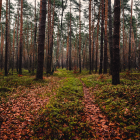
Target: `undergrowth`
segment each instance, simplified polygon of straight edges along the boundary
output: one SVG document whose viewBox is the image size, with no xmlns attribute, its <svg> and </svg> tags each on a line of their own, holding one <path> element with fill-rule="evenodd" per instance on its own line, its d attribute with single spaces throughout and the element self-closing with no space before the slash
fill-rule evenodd
<svg viewBox="0 0 140 140">
<path fill-rule="evenodd" d="M 86 139 L 93 136 L 92 135 L 92 131 L 90 127 L 85 120 L 86 120 L 84 117 L 84 113 L 83 108 L 84 110 L 84 104 L 82 103 L 83 95 L 83 91 L 81 81 L 75 78 L 68 78 L 62 81 L 61 82 L 61 86 L 59 89 L 57 94 L 51 99 L 49 104 L 46 107 L 46 109 L 42 110 L 40 117 L 37 120 L 35 125 L 34 126 L 34 133 L 35 137 L 33 138 L 37 138 L 41 137 L 41 139 L 57 139 L 61 140 L 66 139 L 77 139 L 75 138 Z"/>
<path fill-rule="evenodd" d="M 140 133 L 140 82 L 138 78 L 137 81 L 135 76 L 140 74 L 133 74 L 129 75 L 123 74 L 125 75 L 121 75 L 121 81 L 119 85 L 115 86 L 111 84 L 111 79 L 108 78 L 111 78 L 107 75 L 103 75 L 103 77 L 95 75 L 88 76 L 81 79 L 85 84 L 88 87 L 92 87 L 92 89 L 91 91 L 95 97 L 95 100 L 98 104 L 101 110 L 107 115 L 110 120 L 115 122 L 123 131 L 127 138 L 131 138 L 134 139 L 139 137 L 140 136 L 139 131 Z M 131 79 L 135 79 L 135 80 L 133 80 Z"/>
</svg>

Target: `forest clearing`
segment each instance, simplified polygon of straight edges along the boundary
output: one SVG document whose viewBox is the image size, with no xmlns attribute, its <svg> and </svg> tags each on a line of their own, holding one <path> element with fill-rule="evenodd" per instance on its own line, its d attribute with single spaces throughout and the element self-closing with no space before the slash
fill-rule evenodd
<svg viewBox="0 0 140 140">
<path fill-rule="evenodd" d="M 0 140 L 18 140 L 22 139 L 41 140 L 77 140 L 140 140 L 140 0 L 0 0 Z"/>
<path fill-rule="evenodd" d="M 65 69 L 59 69 L 51 76 L 47 77 L 44 74 L 43 80 L 40 81 L 36 80 L 34 75 L 31 76 L 26 70 L 23 71 L 23 75 L 20 77 L 15 73 L 6 77 L 0 79 L 0 112 L 1 116 L 0 125 L 0 131 L 1 135 L 0 139 L 57 139 L 61 140 L 76 139 L 98 139 L 108 139 L 112 140 L 129 139 L 136 139 L 140 138 L 139 132 L 140 132 L 140 85 L 140 73 L 132 73 L 129 75 L 123 72 L 120 75 L 121 80 L 120 84 L 116 86 L 111 84 L 111 76 L 108 74 L 103 75 L 95 74 L 90 74 L 86 70 L 81 73 L 74 73 L 73 71 L 69 71 Z"/>
</svg>

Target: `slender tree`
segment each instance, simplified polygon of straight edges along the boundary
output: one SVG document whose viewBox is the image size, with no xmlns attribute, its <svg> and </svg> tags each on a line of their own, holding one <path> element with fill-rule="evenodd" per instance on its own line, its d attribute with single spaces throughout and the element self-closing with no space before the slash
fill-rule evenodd
<svg viewBox="0 0 140 140">
<path fill-rule="evenodd" d="M 112 76 L 112 70 L 113 62 L 112 64 L 113 56 L 113 49 L 112 36 L 112 22 L 111 9 L 111 0 L 108 0 L 109 12 L 109 42 L 110 56 L 110 73 Z"/>
<path fill-rule="evenodd" d="M 8 56 L 8 0 L 6 0 L 6 37 L 5 50 L 5 76 L 9 75 L 8 74 L 7 66 Z"/>
<path fill-rule="evenodd" d="M 91 0 L 89 0 L 89 72 L 91 75 Z"/>
<path fill-rule="evenodd" d="M 133 0 L 131 0 L 131 14 L 130 25 L 130 29 L 129 42 L 129 49 L 128 62 L 128 68 L 130 72 L 131 69 L 131 36 L 132 22 L 132 10 Z"/>
<path fill-rule="evenodd" d="M 99 28 L 100 17 L 101 3 L 103 1 L 100 1 L 100 4 L 98 16 L 97 29 L 97 33 L 96 46 L 96 54 L 95 67 L 95 72 L 97 72 L 98 58 L 98 49 L 99 43 L 98 42 Z"/>
<path fill-rule="evenodd" d="M 35 56 L 34 56 L 36 48 L 36 39 L 37 27 L 37 23 L 36 10 L 36 0 L 35 1 L 35 16 L 34 20 L 35 24 L 34 29 L 34 42 L 33 55 L 33 62 L 32 73 L 34 73 L 34 64 L 35 66 L 34 62 L 35 64 L 34 60 L 35 62 Z"/>
<path fill-rule="evenodd" d="M 120 0 L 115 0 L 114 3 L 114 28 L 113 43 L 113 60 L 112 75 L 112 84 L 115 85 L 120 84 L 120 79 L 119 75 L 120 67 L 120 63 L 119 48 L 119 38 L 120 22 Z"/>
<path fill-rule="evenodd" d="M 0 0 L 0 22 L 1 20 L 1 14 L 2 4 L 2 0 Z"/>
<path fill-rule="evenodd" d="M 123 66 L 124 72 L 126 67 L 125 66 L 125 58 L 124 54 L 125 48 L 125 42 L 124 44 L 125 39 L 124 41 L 125 37 L 124 36 L 125 36 L 124 31 L 125 33 L 124 24 L 124 4 L 123 6 Z"/>
<path fill-rule="evenodd" d="M 80 71 L 79 71 L 81 74 L 81 1 L 79 0 L 79 67 Z"/>
<path fill-rule="evenodd" d="M 20 23 L 20 49 L 19 62 L 19 73 L 21 76 L 22 72 L 22 51 L 23 47 L 22 49 L 23 45 L 23 0 L 21 0 L 21 10 Z"/>
<path fill-rule="evenodd" d="M 18 0 L 18 4 L 17 13 L 18 18 L 17 19 L 17 25 L 16 38 L 16 57 L 17 55 L 16 62 L 16 68 L 18 73 L 19 67 L 19 60 L 18 62 L 19 58 L 18 52 L 19 50 L 19 34 L 18 36 L 19 28 L 19 10 L 20 6 L 19 8 L 20 4 L 20 0 Z"/>
<path fill-rule="evenodd" d="M 69 52 L 69 70 L 72 70 L 71 61 L 71 0 L 70 1 L 70 39 Z"/>
<path fill-rule="evenodd" d="M 37 73 L 36 78 L 39 79 L 43 79 L 43 71 L 44 55 L 44 46 L 45 34 L 45 30 L 46 14 L 46 0 L 40 0 L 40 14 L 39 27 L 39 31 L 38 46 L 38 60 L 37 69 Z"/>
<path fill-rule="evenodd" d="M 104 74 L 108 73 L 107 72 L 107 61 L 108 63 L 107 59 L 108 61 L 107 56 L 107 26 L 108 12 L 108 0 L 105 0 L 105 37 L 104 41 L 105 39 L 104 44 Z"/>
<path fill-rule="evenodd" d="M 101 42 L 100 55 L 100 65 L 99 74 L 102 74 L 102 68 L 103 54 L 103 39 L 104 25 L 104 0 L 102 0 L 102 15 L 101 28 Z"/>
</svg>

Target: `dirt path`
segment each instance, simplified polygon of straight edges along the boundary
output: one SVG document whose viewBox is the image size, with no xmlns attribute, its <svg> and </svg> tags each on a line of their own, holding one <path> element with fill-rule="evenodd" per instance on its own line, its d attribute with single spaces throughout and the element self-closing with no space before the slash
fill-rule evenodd
<svg viewBox="0 0 140 140">
<path fill-rule="evenodd" d="M 112 129 L 115 127 L 115 124 L 111 122 L 109 122 L 108 118 L 101 112 L 97 104 L 95 104 L 94 99 L 95 99 L 93 95 L 91 96 L 88 88 L 86 88 L 85 84 L 81 81 L 83 85 L 83 88 L 85 100 L 85 112 L 87 120 L 90 124 L 92 124 L 93 127 L 92 127 L 95 132 L 95 139 L 98 140 L 120 140 L 121 138 L 120 134 L 120 130 L 119 128 L 116 130 Z"/>
</svg>

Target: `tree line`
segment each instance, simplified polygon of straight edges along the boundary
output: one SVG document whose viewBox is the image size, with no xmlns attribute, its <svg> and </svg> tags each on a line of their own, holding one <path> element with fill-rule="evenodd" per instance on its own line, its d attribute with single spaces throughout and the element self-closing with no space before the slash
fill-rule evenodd
<svg viewBox="0 0 140 140">
<path fill-rule="evenodd" d="M 139 5 L 131 0 L 129 5 L 129 0 L 115 0 L 114 4 L 109 0 L 90 0 L 86 1 L 78 0 L 80 1 L 72 0 L 40 0 L 40 2 L 33 0 L 34 4 L 30 3 L 26 0 L 15 0 L 16 4 L 8 0 L 4 3 L 0 0 L 0 28 L 1 32 L 0 37 L 1 37 L 0 48 L 0 67 L 2 72 L 4 70 L 6 77 L 10 70 L 16 70 L 18 74 L 22 75 L 22 68 L 28 69 L 30 73 L 36 73 L 36 79 L 43 79 L 43 74 L 44 70 L 48 74 L 53 74 L 54 69 L 62 67 L 69 70 L 78 69 L 81 74 L 82 69 L 88 69 L 90 74 L 94 72 L 100 74 L 109 72 L 112 76 L 112 84 L 116 85 L 120 83 L 119 72 L 134 69 L 140 69 L 140 44 L 139 40 L 140 12 L 140 5 Z"/>
</svg>

